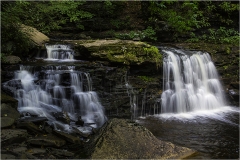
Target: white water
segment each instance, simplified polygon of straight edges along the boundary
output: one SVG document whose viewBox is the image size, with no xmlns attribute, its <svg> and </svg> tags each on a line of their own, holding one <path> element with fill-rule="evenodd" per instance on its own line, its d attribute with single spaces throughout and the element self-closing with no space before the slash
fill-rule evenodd
<svg viewBox="0 0 240 160">
<path fill-rule="evenodd" d="M 167 55 L 164 59 L 163 66 L 164 85 L 163 92 L 161 97 L 162 101 L 161 113 L 183 113 L 196 111 L 207 110 L 212 110 L 226 105 L 225 98 L 221 84 L 219 80 L 217 71 L 208 53 L 196 52 L 189 54 L 183 52 L 185 51 L 174 49 L 169 50 L 161 50 Z"/>
<path fill-rule="evenodd" d="M 63 131 L 72 132 L 72 126 L 76 127 L 75 123 L 80 115 L 86 125 L 82 128 L 77 126 L 79 130 L 86 132 L 86 131 L 90 132 L 92 127 L 97 128 L 102 126 L 107 119 L 104 113 L 104 108 L 100 103 L 97 95 L 92 89 L 92 83 L 90 75 L 91 74 L 78 71 L 76 71 L 74 66 L 67 66 L 63 65 L 53 66 L 42 66 L 40 71 L 31 66 L 21 66 L 19 71 L 16 71 L 14 79 L 4 83 L 3 87 L 8 89 L 10 92 L 14 93 L 15 97 L 18 101 L 18 108 L 19 112 L 25 115 L 36 115 L 48 118 L 48 120 L 52 122 L 55 128 Z M 58 60 L 70 61 L 74 61 L 74 52 L 68 45 L 46 45 L 48 58 L 44 60 L 57 60 L 57 62 L 62 62 Z M 71 120 L 68 124 L 61 122 L 56 116 L 57 113 Z"/>
<path fill-rule="evenodd" d="M 44 60 L 51 61 L 57 61 L 61 62 L 72 61 L 77 61 L 74 58 L 74 51 L 68 46 L 70 45 L 59 45 L 61 44 L 56 45 L 52 45 L 46 44 L 45 46 L 47 50 L 47 59 Z"/>
<path fill-rule="evenodd" d="M 94 123 L 92 127 L 101 127 L 106 120 L 103 107 L 99 102 L 97 94 L 91 90 L 91 86 L 90 75 L 86 73 L 75 71 L 73 69 L 74 67 L 70 66 L 68 70 L 65 70 L 66 66 L 62 68 L 59 66 L 57 67 L 49 67 L 48 70 L 41 71 L 44 75 L 45 79 L 40 79 L 35 75 L 26 70 L 21 66 L 22 70 L 15 72 L 15 80 L 20 80 L 21 82 L 22 88 L 16 90 L 15 96 L 18 100 L 18 110 L 22 113 L 29 113 L 35 115 L 47 117 L 51 121 L 53 122 L 56 129 L 60 129 L 66 131 L 71 132 L 71 127 L 70 125 L 59 122 L 54 118 L 53 113 L 62 112 L 66 114 L 75 122 L 80 115 L 85 123 Z M 63 76 L 67 74 L 70 79 L 70 86 L 61 86 Z M 67 90 L 70 95 L 67 96 Z M 33 82 L 38 80 L 38 83 Z"/>
</svg>

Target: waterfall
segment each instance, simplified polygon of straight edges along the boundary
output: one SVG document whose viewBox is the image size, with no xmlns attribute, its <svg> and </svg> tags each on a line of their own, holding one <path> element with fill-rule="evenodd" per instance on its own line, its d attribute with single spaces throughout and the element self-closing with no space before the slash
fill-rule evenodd
<svg viewBox="0 0 240 160">
<path fill-rule="evenodd" d="M 74 70 L 74 66 L 58 66 L 56 67 L 52 66 L 42 67 L 46 70 L 41 70 L 41 74 L 36 74 L 33 70 L 31 74 L 31 67 L 25 67 L 21 66 L 19 71 L 16 71 L 14 80 L 20 81 L 20 87 L 15 86 L 16 88 L 15 93 L 15 97 L 18 101 L 18 110 L 22 113 L 28 113 L 32 114 L 46 117 L 52 121 L 56 121 L 56 124 L 60 124 L 54 117 L 53 113 L 60 112 L 67 112 L 74 122 L 79 116 L 83 119 L 85 123 L 93 123 L 92 127 L 101 127 L 106 120 L 103 107 L 99 102 L 97 94 L 91 90 L 92 88 L 92 84 L 90 74 Z M 63 123 L 62 126 L 65 130 L 69 130 L 70 126 L 66 126 Z M 11 81 L 4 83 L 4 87 L 8 87 Z M 64 81 L 68 81 L 71 83 L 68 85 L 64 84 Z M 30 68 L 28 71 L 24 69 Z"/>
<path fill-rule="evenodd" d="M 163 85 L 163 92 L 161 98 L 162 99 L 161 106 L 162 106 L 161 111 L 163 113 L 179 113 L 195 111 L 200 110 L 208 110 L 215 109 L 226 105 L 225 98 L 221 84 L 219 80 L 218 74 L 209 54 L 205 52 L 187 51 L 176 49 L 162 49 L 162 51 L 165 55 L 163 62 L 163 78 L 164 76 Z"/>
<path fill-rule="evenodd" d="M 46 45 L 47 53 L 47 59 L 45 60 L 74 60 L 74 51 L 68 46 L 70 45 L 59 45 L 61 44 L 56 45 L 52 45 L 46 44 L 45 47 Z"/>
<path fill-rule="evenodd" d="M 75 66 L 62 65 L 56 64 L 58 65 L 40 66 L 20 66 L 20 70 L 16 71 L 13 79 L 4 83 L 3 88 L 11 92 L 18 101 L 18 109 L 21 114 L 26 115 L 36 115 L 42 117 L 46 117 L 53 125 L 55 129 L 69 132 L 73 132 L 76 128 L 75 122 L 79 120 L 80 117 L 84 121 L 85 125 L 81 127 L 77 126 L 79 130 L 92 132 L 92 127 L 96 128 L 101 127 L 107 119 L 104 113 L 104 109 L 100 102 L 96 92 L 92 91 L 92 83 L 90 74 L 75 70 Z M 66 45 L 46 45 L 48 55 L 48 59 L 73 59 L 73 51 Z M 70 119 L 69 123 L 62 122 L 58 115 L 63 116 Z"/>
</svg>

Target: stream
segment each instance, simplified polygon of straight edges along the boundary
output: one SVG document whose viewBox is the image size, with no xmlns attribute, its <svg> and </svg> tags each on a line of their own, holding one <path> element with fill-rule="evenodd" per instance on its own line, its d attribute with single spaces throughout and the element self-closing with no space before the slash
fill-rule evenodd
<svg viewBox="0 0 240 160">
<path fill-rule="evenodd" d="M 149 116 L 143 119 L 138 119 L 137 122 L 141 124 L 147 128 L 158 138 L 165 141 L 169 141 L 175 144 L 193 149 L 200 152 L 189 159 L 239 159 L 239 109 L 236 107 L 228 107 L 226 106 L 221 109 L 217 109 L 212 111 L 202 111 L 197 113 L 177 114 L 166 115 L 166 114 L 161 115 Z"/>
</svg>

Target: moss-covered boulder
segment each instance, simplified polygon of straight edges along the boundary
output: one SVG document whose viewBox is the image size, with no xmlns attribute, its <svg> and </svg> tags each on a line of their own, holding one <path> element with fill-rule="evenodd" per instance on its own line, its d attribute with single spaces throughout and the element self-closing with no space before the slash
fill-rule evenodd
<svg viewBox="0 0 240 160">
<path fill-rule="evenodd" d="M 80 57 L 82 59 L 87 59 L 98 60 L 107 61 L 111 63 L 117 63 L 129 65 L 139 65 L 145 62 L 152 63 L 156 63 L 156 65 L 160 65 L 162 61 L 162 57 L 157 47 L 153 46 L 150 45 L 144 42 L 137 41 L 123 40 L 72 40 L 66 42 L 73 44 L 75 47 L 76 55 Z"/>
</svg>

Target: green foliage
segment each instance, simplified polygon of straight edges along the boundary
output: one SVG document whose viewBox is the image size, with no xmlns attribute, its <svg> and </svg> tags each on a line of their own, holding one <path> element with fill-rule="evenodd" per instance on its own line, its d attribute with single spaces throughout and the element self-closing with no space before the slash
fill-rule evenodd
<svg viewBox="0 0 240 160">
<path fill-rule="evenodd" d="M 148 59 L 149 58 L 154 61 L 156 62 L 157 69 L 162 63 L 162 54 L 160 54 L 158 48 L 154 46 L 150 46 L 152 47 L 146 47 L 145 46 L 144 51 L 146 55 Z"/>
<path fill-rule="evenodd" d="M 80 9 L 81 5 L 83 5 L 84 1 L 65 0 L 67 1 L 8 1 L 2 2 L 1 9 L 1 21 L 2 23 L 1 28 L 2 42 L 1 40 L 2 46 L 2 52 L 7 54 L 14 53 L 20 53 L 27 52 L 31 47 L 31 42 L 29 38 L 28 32 L 23 32 L 19 29 L 22 27 L 22 24 L 34 27 L 43 32 L 44 33 L 48 33 L 52 30 L 56 30 L 61 28 L 61 26 L 68 23 L 73 22 L 77 25 L 76 26 L 82 29 L 84 28 L 81 22 L 82 19 L 91 18 L 94 16 L 90 13 Z"/>
<path fill-rule="evenodd" d="M 187 36 L 191 35 L 191 39 L 189 41 L 195 42 L 204 38 L 209 39 L 206 41 L 218 41 L 230 43 L 233 41 L 237 40 L 236 34 L 233 36 L 229 36 L 225 39 L 222 37 L 231 33 L 225 33 L 226 31 L 224 28 L 221 32 L 221 27 L 219 30 L 215 30 L 211 31 L 214 25 L 221 26 L 229 28 L 234 28 L 234 22 L 238 21 L 239 7 L 239 2 L 229 2 L 217 1 L 219 2 L 205 1 L 202 2 L 198 1 L 151 1 L 149 3 L 148 10 L 150 14 L 149 22 L 155 29 L 155 31 L 160 32 L 169 31 L 167 32 L 172 33 L 168 35 L 173 37 L 171 38 L 175 39 L 183 35 Z M 208 30 L 208 32 L 200 38 L 192 35 L 201 29 Z M 222 34 L 220 40 L 219 39 L 220 34 Z"/>
<path fill-rule="evenodd" d="M 26 51 L 31 48 L 31 42 L 28 37 L 29 37 L 28 33 L 24 32 L 22 32 L 19 28 L 23 27 L 21 25 L 19 16 L 16 16 L 23 10 L 19 10 L 17 4 L 13 2 L 2 2 L 1 11 L 1 53 L 2 51 L 1 58 L 3 55 L 7 55 L 15 53 L 20 53 Z M 24 3 L 23 1 L 21 5 L 25 5 L 25 1 Z"/>
<path fill-rule="evenodd" d="M 1 62 L 5 62 L 6 61 L 6 56 L 8 55 L 4 53 L 0 53 L 0 59 L 1 59 Z M 9 54 L 8 54 L 9 55 Z"/>
<path fill-rule="evenodd" d="M 215 43 L 222 44 L 234 44 L 238 45 L 239 43 L 240 37 L 239 32 L 233 29 L 228 29 L 224 27 L 221 27 L 218 29 L 209 28 L 207 31 L 209 32 L 206 34 L 201 35 L 203 36 L 196 36 L 195 34 L 191 34 L 191 37 L 193 38 L 188 39 L 187 42 L 199 42 L 199 41 Z"/>
<path fill-rule="evenodd" d="M 63 25 L 72 22 L 74 22 L 78 28 L 79 28 L 83 29 L 84 27 L 81 22 L 82 19 L 88 18 L 92 18 L 93 15 L 90 13 L 80 9 L 80 8 L 84 3 L 84 1 L 65 0 L 67 1 L 38 1 L 24 2 L 24 3 L 17 1 L 16 3 L 16 7 L 17 5 L 19 11 L 19 16 L 21 20 L 24 24 L 32 26 L 36 28 L 44 33 L 48 33 L 52 30 L 60 29 L 62 24 Z"/>
<path fill-rule="evenodd" d="M 153 28 L 149 26 L 144 30 L 140 31 L 136 30 L 138 31 L 131 31 L 127 33 L 117 33 L 116 32 L 115 37 L 120 39 L 131 40 L 135 39 L 144 40 L 156 41 L 157 40 L 156 33 L 153 29 Z"/>
<path fill-rule="evenodd" d="M 199 9 L 199 4 L 198 2 L 190 1 L 192 2 L 186 1 L 182 2 L 174 1 L 152 1 L 154 2 L 150 2 L 149 10 L 151 14 L 151 16 L 149 19 L 150 22 L 153 22 L 158 23 L 158 22 L 163 20 L 166 24 L 165 29 L 168 30 L 172 30 L 175 32 L 175 36 L 177 36 L 180 34 L 184 34 L 190 31 L 193 31 L 195 27 L 196 28 L 200 28 L 204 26 L 209 26 L 209 22 L 206 22 L 207 19 L 203 16 L 203 12 Z"/>
</svg>

